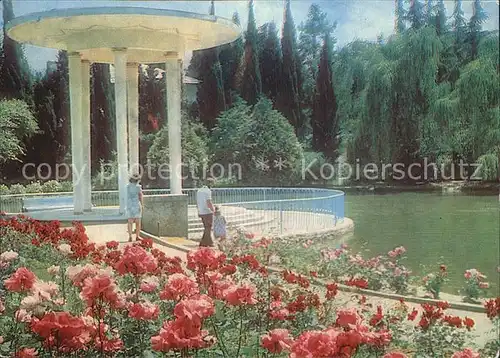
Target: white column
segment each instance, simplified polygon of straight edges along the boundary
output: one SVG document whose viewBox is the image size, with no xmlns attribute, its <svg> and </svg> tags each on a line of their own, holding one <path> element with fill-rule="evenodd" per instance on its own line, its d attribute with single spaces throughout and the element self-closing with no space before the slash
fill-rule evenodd
<svg viewBox="0 0 500 358">
<path fill-rule="evenodd" d="M 138 114 L 139 100 L 138 77 L 138 63 L 127 63 L 127 80 L 128 128 L 128 150 L 130 171 L 139 172 L 139 127 Z"/>
<path fill-rule="evenodd" d="M 92 209 L 91 194 L 91 140 L 90 113 L 90 65 L 89 61 L 82 61 L 82 118 L 81 122 L 82 128 L 81 136 L 82 140 L 82 154 L 83 168 L 82 177 L 83 203 L 83 212 L 90 212 Z"/>
<path fill-rule="evenodd" d="M 73 194 L 74 214 L 82 214 L 84 201 L 83 196 L 82 175 L 84 163 L 83 161 L 82 128 L 82 67 L 81 58 L 79 53 L 68 53 L 69 79 L 70 107 L 71 129 L 71 145 L 72 167 Z"/>
<path fill-rule="evenodd" d="M 167 100 L 168 134 L 169 147 L 170 165 L 170 189 L 172 194 L 182 194 L 182 166 L 181 129 L 181 61 L 177 58 L 172 58 L 166 60 L 166 78 Z"/>
<path fill-rule="evenodd" d="M 126 210 L 127 193 L 126 189 L 128 178 L 128 165 L 127 142 L 127 101 L 126 60 L 127 57 L 125 49 L 114 50 L 115 82 L 115 102 L 116 124 L 116 135 L 118 162 L 118 182 L 119 192 L 120 214 L 124 214 Z"/>
</svg>

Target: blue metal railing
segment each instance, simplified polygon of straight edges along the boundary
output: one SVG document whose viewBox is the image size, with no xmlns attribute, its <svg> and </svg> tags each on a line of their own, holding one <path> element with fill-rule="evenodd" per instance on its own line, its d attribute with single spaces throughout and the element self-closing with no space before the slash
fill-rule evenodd
<svg viewBox="0 0 500 358">
<path fill-rule="evenodd" d="M 330 189 L 314 188 L 286 188 L 256 187 L 254 188 L 212 188 L 212 197 L 215 204 L 229 207 L 245 209 L 255 217 L 255 213 L 266 222 L 278 222 L 277 226 L 283 231 L 283 223 L 294 221 L 292 226 L 299 226 L 308 224 L 312 221 L 318 221 L 322 226 L 331 227 L 344 220 L 344 192 Z M 11 213 L 18 213 L 22 212 L 24 200 L 30 198 L 47 198 L 50 206 L 50 198 L 72 196 L 71 192 L 20 194 L 0 196 L 0 211 Z M 92 191 L 92 201 L 95 207 L 109 207 L 118 206 L 119 202 L 118 191 Z M 196 189 L 184 189 L 183 193 L 188 195 L 188 205 L 196 206 Z M 144 189 L 144 195 L 162 195 L 171 193 L 169 189 Z"/>
</svg>

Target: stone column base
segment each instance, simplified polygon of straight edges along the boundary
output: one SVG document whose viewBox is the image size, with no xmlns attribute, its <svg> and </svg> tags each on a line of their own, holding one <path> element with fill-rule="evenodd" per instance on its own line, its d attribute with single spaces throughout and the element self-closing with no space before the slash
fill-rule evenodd
<svg viewBox="0 0 500 358">
<path fill-rule="evenodd" d="M 169 194 L 165 195 L 152 195 L 144 196 L 144 204 L 142 218 L 142 230 L 150 234 L 160 237 L 179 237 L 188 239 L 188 196 L 184 194 L 179 195 Z"/>
</svg>

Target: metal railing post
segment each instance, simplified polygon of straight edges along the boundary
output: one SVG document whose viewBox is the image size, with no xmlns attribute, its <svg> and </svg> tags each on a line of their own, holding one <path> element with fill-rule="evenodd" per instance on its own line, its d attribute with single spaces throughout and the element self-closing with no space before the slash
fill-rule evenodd
<svg viewBox="0 0 500 358">
<path fill-rule="evenodd" d="M 280 235 L 283 235 L 283 202 L 280 202 Z"/>
</svg>

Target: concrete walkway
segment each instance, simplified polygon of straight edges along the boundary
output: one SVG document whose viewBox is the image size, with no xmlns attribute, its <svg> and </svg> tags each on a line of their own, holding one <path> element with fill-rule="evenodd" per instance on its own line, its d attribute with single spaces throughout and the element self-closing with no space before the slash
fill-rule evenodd
<svg viewBox="0 0 500 358">
<path fill-rule="evenodd" d="M 85 225 L 86 232 L 88 236 L 91 241 L 100 244 L 104 244 L 109 241 L 116 241 L 123 245 L 128 244 L 127 224 L 104 224 L 100 225 Z M 177 256 L 186 261 L 186 253 L 182 251 L 176 250 L 172 248 L 161 245 L 154 244 L 154 247 L 162 251 L 166 254 L 171 257 Z M 132 237 L 135 238 L 135 235 Z"/>
</svg>

